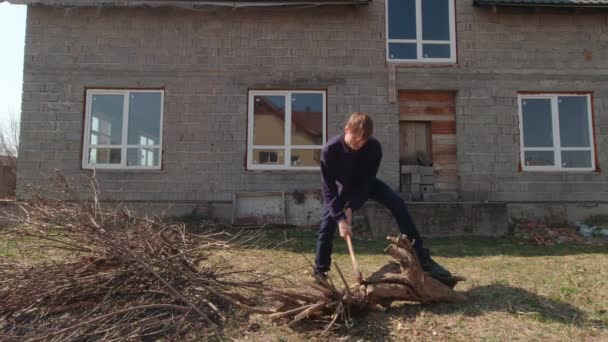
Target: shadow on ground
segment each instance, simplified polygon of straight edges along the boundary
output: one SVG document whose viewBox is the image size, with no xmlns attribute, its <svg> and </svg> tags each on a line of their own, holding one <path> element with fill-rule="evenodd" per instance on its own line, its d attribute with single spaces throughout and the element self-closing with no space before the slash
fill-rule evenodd
<svg viewBox="0 0 608 342">
<path fill-rule="evenodd" d="M 365 316 L 354 318 L 354 325 L 351 329 L 341 328 L 334 332 L 338 336 L 378 340 L 382 340 L 389 336 L 396 328 L 387 324 L 393 320 L 406 321 L 413 321 L 424 312 L 437 316 L 459 314 L 469 317 L 476 317 L 498 312 L 506 313 L 517 317 L 525 316 L 542 323 L 551 324 L 555 323 L 583 327 L 592 327 L 608 331 L 608 327 L 605 322 L 589 320 L 583 311 L 570 304 L 550 299 L 546 297 L 532 293 L 524 289 L 500 284 L 489 285 L 477 287 L 463 293 L 468 297 L 467 303 L 455 304 L 429 304 L 431 305 L 398 303 L 383 313 L 379 310 L 372 310 Z M 299 333 L 312 333 L 313 326 L 301 325 L 293 328 Z"/>
<path fill-rule="evenodd" d="M 573 243 L 565 244 L 558 244 L 551 246 L 539 246 L 517 240 L 511 236 L 504 237 L 467 237 L 433 238 L 425 239 L 425 244 L 430 247 L 433 255 L 452 258 L 502 255 L 517 256 L 558 256 L 582 254 L 608 254 L 608 245 L 578 244 Z M 316 231 L 311 229 L 293 228 L 263 228 L 257 229 L 242 230 L 246 234 L 260 234 L 268 246 L 279 244 L 278 249 L 296 253 L 314 253 L 316 241 Z M 357 255 L 374 254 L 381 254 L 388 243 L 382 240 L 361 240 L 354 237 L 354 244 Z M 337 234 L 334 240 L 334 253 L 348 254 L 345 244 Z M 234 229 L 228 229 L 232 232 L 239 231 Z"/>
<path fill-rule="evenodd" d="M 437 315 L 454 313 L 458 312 L 469 317 L 480 316 L 490 312 L 502 312 L 517 315 L 526 315 L 534 317 L 538 322 L 568 324 L 579 326 L 595 325 L 602 322 L 589 321 L 585 312 L 568 303 L 551 299 L 547 297 L 530 292 L 524 289 L 498 283 L 473 288 L 463 293 L 468 299 L 467 303 L 454 305 L 445 304 L 431 305 L 405 305 L 396 309 L 407 315 L 415 315 L 423 309 Z"/>
</svg>

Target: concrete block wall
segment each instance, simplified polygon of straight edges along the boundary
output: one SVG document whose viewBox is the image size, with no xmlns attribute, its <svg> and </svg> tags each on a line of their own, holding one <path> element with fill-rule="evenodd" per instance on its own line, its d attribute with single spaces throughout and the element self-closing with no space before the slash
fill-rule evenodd
<svg viewBox="0 0 608 342">
<path fill-rule="evenodd" d="M 119 200 L 230 203 L 235 191 L 286 191 L 319 189 L 319 172 L 246 172 L 245 167 L 248 89 L 327 89 L 329 136 L 338 133 L 345 118 L 354 111 L 367 111 L 375 119 L 376 133 L 385 150 L 379 176 L 396 190 L 399 184 L 398 103 L 389 103 L 385 40 L 384 1 L 373 1 L 367 6 L 322 6 L 314 8 L 214 9 L 199 11 L 159 8 L 71 8 L 32 7 L 28 8 L 22 114 L 22 138 L 18 170 L 18 192 L 26 184 L 39 182 L 56 167 L 73 176 L 91 173 L 80 169 L 85 87 L 164 88 L 163 171 L 105 171 L 96 173 L 103 187 Z M 604 148 L 608 135 L 608 89 L 605 85 L 608 80 L 608 15 L 601 11 L 568 11 L 549 9 L 505 9 L 475 8 L 469 0 L 456 0 L 458 64 L 427 67 L 397 66 L 397 88 L 404 90 L 456 90 L 457 135 L 459 190 L 464 201 L 607 201 L 608 182 L 603 173 L 519 173 L 519 128 L 516 97 L 519 91 L 593 91 L 596 142 L 600 169 L 608 162 L 608 151 Z"/>
<path fill-rule="evenodd" d="M 503 203 L 456 202 L 448 203 L 432 203 L 416 202 L 409 205 L 409 212 L 421 235 L 425 237 L 472 236 L 502 236 L 507 234 L 509 221 L 507 204 Z M 389 235 L 399 234 L 398 226 L 388 209 L 376 203 L 369 203 L 362 209 L 365 214 L 371 237 L 377 239 L 383 239 Z"/>
<path fill-rule="evenodd" d="M 544 202 L 549 201 L 608 201 L 608 179 L 603 172 L 519 172 L 520 139 L 517 96 L 520 91 L 551 92 L 589 92 L 593 94 L 593 108 L 596 147 L 601 170 L 608 164 L 608 151 L 605 147 L 608 136 L 608 88 L 604 87 L 608 79 L 608 11 L 536 8 L 505 8 L 473 7 L 471 2 L 456 0 L 458 64 L 449 66 L 429 67 L 397 67 L 397 88 L 408 90 L 456 90 L 456 108 L 459 191 L 464 201 Z"/>
<path fill-rule="evenodd" d="M 391 136 L 398 135 L 398 125 L 393 114 L 387 112 L 387 73 L 385 64 L 383 6 L 329 6 L 299 9 L 230 9 L 212 8 L 207 11 L 138 8 L 78 8 L 72 9 L 33 7 L 28 8 L 22 126 L 23 143 L 19 163 L 19 189 L 28 183 L 42 181 L 43 176 L 58 168 L 71 175 L 91 173 L 81 170 L 81 148 L 85 88 L 164 88 L 163 171 L 97 171 L 102 187 L 116 199 L 136 201 L 232 201 L 234 191 L 280 191 L 320 189 L 320 172 L 247 172 L 245 168 L 248 89 L 326 89 L 328 102 L 328 135 L 337 134 L 348 115 L 355 111 L 367 111 L 375 118 L 377 137 L 384 143 L 386 159 L 379 173 L 396 187 L 398 182 L 397 163 L 397 148 L 388 144 Z"/>
</svg>

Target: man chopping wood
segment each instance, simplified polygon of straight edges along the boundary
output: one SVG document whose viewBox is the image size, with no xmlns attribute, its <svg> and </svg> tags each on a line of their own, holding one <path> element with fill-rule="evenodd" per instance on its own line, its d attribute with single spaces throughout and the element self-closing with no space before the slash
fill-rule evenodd
<svg viewBox="0 0 608 342">
<path fill-rule="evenodd" d="M 376 177 L 382 157 L 382 150 L 379 141 L 371 136 L 373 132 L 373 121 L 366 113 L 356 112 L 349 117 L 344 129 L 344 133 L 330 139 L 325 145 L 322 151 L 321 159 L 322 188 L 324 200 L 316 250 L 316 259 L 314 269 L 315 276 L 325 279 L 330 268 L 333 245 L 332 241 L 337 227 L 342 238 L 352 237 L 352 213 L 361 208 L 368 199 L 372 199 L 387 207 L 395 218 L 401 233 L 407 235 L 413 245 L 424 271 L 436 278 L 441 279 L 449 278 L 452 274 L 433 260 L 430 256 L 429 250 L 424 248 L 423 241 L 401 197 L 387 185 Z"/>
</svg>

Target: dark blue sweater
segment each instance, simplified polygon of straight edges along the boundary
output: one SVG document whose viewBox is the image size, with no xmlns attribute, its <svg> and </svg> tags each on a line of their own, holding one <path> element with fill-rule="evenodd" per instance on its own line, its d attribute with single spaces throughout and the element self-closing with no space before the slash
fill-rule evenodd
<svg viewBox="0 0 608 342">
<path fill-rule="evenodd" d="M 360 208 L 370 196 L 370 187 L 378 171 L 382 156 L 381 144 L 375 138 L 370 137 L 366 144 L 357 151 L 352 151 L 344 141 L 344 133 L 330 139 L 325 145 L 322 151 L 321 158 L 322 187 L 325 205 L 328 205 L 332 216 L 337 222 L 346 218 L 344 208 L 350 208 L 354 211 Z"/>
</svg>

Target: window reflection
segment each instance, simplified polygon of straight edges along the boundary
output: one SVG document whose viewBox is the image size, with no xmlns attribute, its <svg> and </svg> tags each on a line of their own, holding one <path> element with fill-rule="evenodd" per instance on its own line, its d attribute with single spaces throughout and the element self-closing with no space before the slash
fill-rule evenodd
<svg viewBox="0 0 608 342">
<path fill-rule="evenodd" d="M 253 131 L 254 145 L 285 145 L 285 96 L 254 96 L 254 126 Z"/>
<path fill-rule="evenodd" d="M 128 116 L 129 120 L 128 131 L 128 145 L 158 145 L 160 142 L 160 131 L 161 97 L 160 93 L 131 93 L 129 99 L 129 111 Z"/>
<path fill-rule="evenodd" d="M 127 151 L 127 166 L 133 166 L 146 167 L 159 166 L 159 148 L 128 148 Z"/>
<path fill-rule="evenodd" d="M 121 164 L 121 149 L 95 148 L 91 148 L 89 155 L 89 162 L 93 164 Z"/>
<path fill-rule="evenodd" d="M 291 166 L 320 166 L 320 157 L 321 149 L 292 149 L 291 152 Z"/>
<path fill-rule="evenodd" d="M 284 163 L 284 150 L 255 149 L 253 152 L 253 164 L 263 164 L 267 165 L 280 164 Z"/>
<path fill-rule="evenodd" d="M 94 95 L 92 98 L 92 105 L 91 134 L 90 143 L 94 145 L 120 145 L 122 142 L 123 108 L 124 97 L 121 95 Z"/>
<path fill-rule="evenodd" d="M 292 94 L 292 125 L 291 130 L 292 134 L 291 145 L 323 145 L 323 94 Z"/>
<path fill-rule="evenodd" d="M 531 147 L 553 147 L 553 127 L 551 109 L 551 99 L 526 99 L 522 101 L 522 114 L 523 124 L 524 146 L 528 148 Z"/>
</svg>

